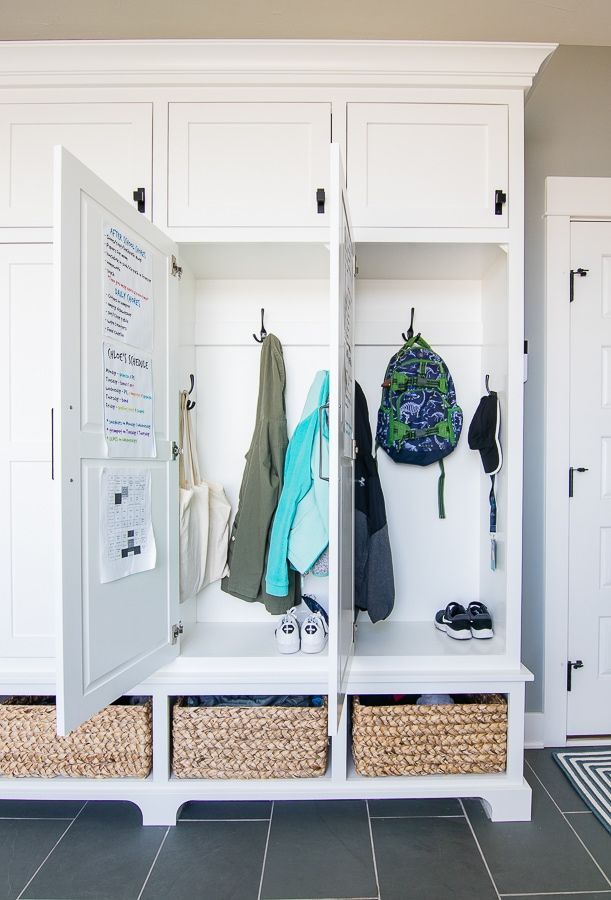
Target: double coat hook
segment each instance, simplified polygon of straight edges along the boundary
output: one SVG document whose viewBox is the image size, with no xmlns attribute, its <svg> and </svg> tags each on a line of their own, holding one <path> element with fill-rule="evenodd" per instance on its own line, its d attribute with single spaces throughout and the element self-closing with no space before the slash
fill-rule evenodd
<svg viewBox="0 0 611 900">
<path fill-rule="evenodd" d="M 190 388 L 187 393 L 187 396 L 191 395 L 194 389 L 194 376 L 192 373 L 189 375 L 190 381 Z M 192 410 L 196 405 L 196 401 L 187 400 L 186 407 L 188 411 Z"/>
<path fill-rule="evenodd" d="M 412 339 L 414 335 L 414 330 L 413 326 L 414 320 L 415 309 L 413 306 L 411 309 L 411 314 L 410 325 L 406 333 L 402 333 L 402 337 L 405 342 Z"/>
<path fill-rule="evenodd" d="M 255 341 L 262 344 L 264 340 L 267 335 L 267 332 L 264 325 L 264 308 L 261 308 L 261 324 L 260 337 L 257 337 L 253 332 L 253 337 Z"/>
</svg>

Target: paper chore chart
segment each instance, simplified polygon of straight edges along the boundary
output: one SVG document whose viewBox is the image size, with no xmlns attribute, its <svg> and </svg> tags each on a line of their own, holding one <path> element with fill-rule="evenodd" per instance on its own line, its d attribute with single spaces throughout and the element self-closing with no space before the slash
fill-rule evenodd
<svg viewBox="0 0 611 900">
<path fill-rule="evenodd" d="M 153 306 L 152 253 L 134 236 L 129 233 L 124 227 L 105 223 L 103 231 L 103 254 L 104 336 L 150 351 L 153 343 Z"/>
<path fill-rule="evenodd" d="M 145 353 L 130 350 L 119 344 L 103 342 L 103 382 L 104 432 L 109 457 L 151 458 L 156 456 L 156 448 L 153 411 L 153 386 L 152 357 Z"/>
<path fill-rule="evenodd" d="M 100 583 L 107 583 L 136 573 L 154 569 L 156 562 L 156 548 L 152 524 L 151 501 L 151 472 L 146 470 L 102 468 L 100 478 Z"/>
</svg>

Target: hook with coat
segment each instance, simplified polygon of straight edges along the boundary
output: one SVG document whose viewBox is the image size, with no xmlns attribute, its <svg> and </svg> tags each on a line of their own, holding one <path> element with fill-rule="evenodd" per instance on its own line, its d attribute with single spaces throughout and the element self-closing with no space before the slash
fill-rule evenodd
<svg viewBox="0 0 611 900">
<path fill-rule="evenodd" d="M 264 308 L 261 308 L 261 324 L 260 337 L 257 337 L 253 332 L 253 337 L 256 342 L 262 344 L 267 335 L 267 332 L 264 325 Z"/>
</svg>

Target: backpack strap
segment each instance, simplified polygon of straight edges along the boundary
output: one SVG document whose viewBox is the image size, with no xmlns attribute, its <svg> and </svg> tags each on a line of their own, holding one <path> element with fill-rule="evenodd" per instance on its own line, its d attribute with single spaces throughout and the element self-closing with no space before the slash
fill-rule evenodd
<svg viewBox="0 0 611 900">
<path fill-rule="evenodd" d="M 435 435 L 443 439 L 455 442 L 454 433 L 449 420 L 443 420 L 435 425 L 424 429 L 417 429 L 411 428 L 406 424 L 395 417 L 391 415 L 389 423 L 389 440 L 392 444 L 398 441 L 408 440 Z"/>
<path fill-rule="evenodd" d="M 438 501 L 439 519 L 445 519 L 444 489 L 445 481 L 445 471 L 443 459 L 439 459 L 440 474 L 438 484 Z"/>
</svg>

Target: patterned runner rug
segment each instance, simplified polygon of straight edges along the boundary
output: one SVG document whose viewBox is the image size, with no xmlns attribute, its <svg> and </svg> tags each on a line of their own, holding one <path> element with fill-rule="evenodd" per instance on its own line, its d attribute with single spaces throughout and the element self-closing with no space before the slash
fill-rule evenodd
<svg viewBox="0 0 611 900">
<path fill-rule="evenodd" d="M 611 749 L 601 748 L 587 751 L 571 750 L 552 751 L 552 755 L 574 788 L 607 830 L 611 833 Z"/>
</svg>

